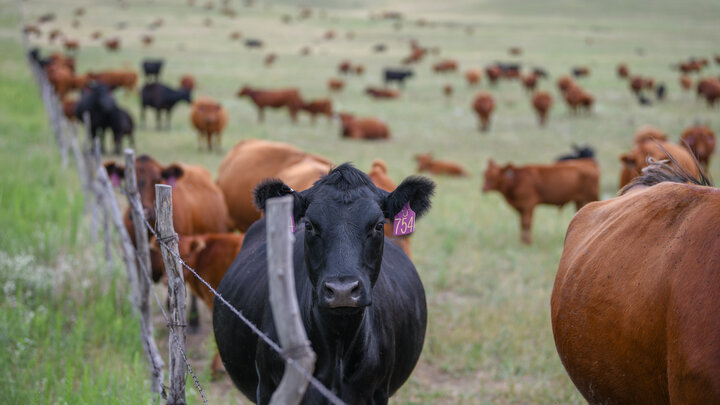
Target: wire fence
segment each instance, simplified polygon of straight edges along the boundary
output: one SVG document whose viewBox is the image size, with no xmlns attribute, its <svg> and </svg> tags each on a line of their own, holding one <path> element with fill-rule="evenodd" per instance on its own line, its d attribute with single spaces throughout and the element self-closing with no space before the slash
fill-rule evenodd
<svg viewBox="0 0 720 405">
<path fill-rule="evenodd" d="M 28 63 L 39 87 L 45 109 L 61 153 L 63 167 L 67 166 L 68 149 L 72 150 L 87 202 L 91 204 L 91 228 L 95 234 L 100 219 L 104 222 L 106 260 L 111 260 L 110 249 L 111 237 L 107 217 L 113 207 L 109 206 L 111 202 L 117 207 L 114 195 L 103 193 L 99 178 L 101 173 L 109 184 L 106 174 L 99 171 L 104 169 L 100 164 L 99 150 L 94 144 L 87 115 L 84 123 L 87 137 L 81 149 L 73 124 L 63 115 L 59 100 L 46 75 L 29 56 Z M 289 355 L 295 348 L 283 348 L 264 333 L 221 295 L 215 289 L 181 258 L 176 249 L 171 249 L 163 238 L 159 237 L 157 230 L 145 219 L 142 206 L 139 200 L 123 189 L 122 193 L 126 196 L 129 208 L 142 220 L 143 225 L 156 239 L 159 245 L 204 285 L 209 289 L 214 296 L 234 314 L 260 339 L 279 355 L 285 363 L 301 374 L 303 378 L 331 403 L 337 405 L 345 403 L 326 387 L 298 362 Z M 204 404 L 208 403 L 200 382 L 188 360 L 184 346 L 184 330 L 177 332 L 176 327 L 186 325 L 177 325 L 171 321 L 155 289 L 149 288 L 168 328 L 170 345 L 175 347 L 181 355 L 186 368 L 191 376 Z M 139 287 L 133 285 L 133 277 L 128 260 L 140 266 L 138 273 L 142 274 L 143 281 L 152 285 L 151 274 L 148 264 L 138 256 L 135 246 L 130 247 L 131 258 L 126 258 L 132 287 L 132 295 L 137 298 Z M 162 369 L 162 364 L 148 352 L 152 370 Z M 161 381 L 158 394 L 169 401 L 167 393 L 168 387 Z M 23 34 L 23 44 L 28 55 L 27 40 Z M 96 218 L 102 211 L 103 218 Z"/>
</svg>

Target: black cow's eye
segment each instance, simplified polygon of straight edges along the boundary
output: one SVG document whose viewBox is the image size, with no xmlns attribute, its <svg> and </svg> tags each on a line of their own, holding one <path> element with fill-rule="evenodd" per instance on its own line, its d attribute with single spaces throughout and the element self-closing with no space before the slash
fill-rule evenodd
<svg viewBox="0 0 720 405">
<path fill-rule="evenodd" d="M 380 221 L 382 222 L 377 223 L 375 227 L 376 230 L 378 231 L 382 231 L 384 228 L 384 221 Z"/>
<path fill-rule="evenodd" d="M 315 230 L 314 227 L 310 221 L 305 221 L 305 230 L 309 232 L 313 232 Z"/>
</svg>

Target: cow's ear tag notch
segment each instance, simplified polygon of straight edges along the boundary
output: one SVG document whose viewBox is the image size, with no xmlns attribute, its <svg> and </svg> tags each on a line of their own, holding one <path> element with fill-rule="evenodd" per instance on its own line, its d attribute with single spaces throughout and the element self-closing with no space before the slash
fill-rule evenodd
<svg viewBox="0 0 720 405">
<path fill-rule="evenodd" d="M 416 215 L 414 211 L 410 208 L 410 204 L 408 201 L 403 207 L 399 213 L 394 217 L 393 222 L 393 235 L 396 236 L 407 235 L 413 233 L 415 229 L 415 223 Z"/>
</svg>

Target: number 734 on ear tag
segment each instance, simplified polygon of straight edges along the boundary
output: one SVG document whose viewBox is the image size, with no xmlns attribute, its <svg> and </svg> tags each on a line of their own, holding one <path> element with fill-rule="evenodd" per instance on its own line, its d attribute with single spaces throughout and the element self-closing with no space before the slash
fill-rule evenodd
<svg viewBox="0 0 720 405">
<path fill-rule="evenodd" d="M 416 213 L 410 208 L 409 201 L 403 207 L 399 213 L 394 217 L 393 224 L 393 235 L 398 236 L 410 234 L 414 232 L 415 226 L 415 219 Z"/>
</svg>

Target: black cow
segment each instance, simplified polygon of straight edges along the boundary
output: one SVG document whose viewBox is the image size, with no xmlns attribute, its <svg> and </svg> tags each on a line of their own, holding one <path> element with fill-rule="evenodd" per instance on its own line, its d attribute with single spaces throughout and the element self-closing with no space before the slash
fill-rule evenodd
<svg viewBox="0 0 720 405">
<path fill-rule="evenodd" d="M 303 323 L 317 357 L 314 376 L 348 404 L 385 404 L 411 374 L 421 352 L 426 328 L 426 303 L 424 289 L 413 264 L 398 245 L 383 236 L 383 225 L 399 212 L 407 202 L 419 217 L 429 209 L 434 183 L 420 176 L 405 179 L 392 194 L 377 188 L 366 174 L 346 163 L 336 168 L 305 191 L 296 192 L 279 180 L 266 180 L 255 189 L 255 204 L 263 209 L 268 198 L 291 194 L 294 199 L 294 218 L 297 225 L 294 247 L 295 284 Z M 285 363 L 224 305 L 216 300 L 213 315 L 214 334 L 221 358 L 230 377 L 243 394 L 259 404 L 267 404 L 283 373 Z M 242 249 L 219 285 L 218 292 L 274 340 L 278 341 L 268 300 L 265 218 L 254 223 L 247 232 Z M 302 404 L 322 404 L 327 402 L 317 390 L 309 386 Z"/>
<path fill-rule="evenodd" d="M 655 90 L 656 94 L 656 97 L 658 101 L 663 101 L 665 98 L 666 93 L 666 89 L 665 84 L 661 83 L 656 86 Z"/>
<path fill-rule="evenodd" d="M 258 39 L 249 38 L 245 40 L 245 46 L 249 48 L 259 48 L 263 47 L 263 41 Z"/>
<path fill-rule="evenodd" d="M 145 59 L 142 63 L 142 68 L 145 76 L 147 80 L 151 79 L 156 82 L 157 82 L 165 60 L 160 59 Z"/>
<path fill-rule="evenodd" d="M 386 51 L 387 47 L 384 43 L 379 43 L 373 46 L 373 48 L 374 52 L 379 53 Z"/>
<path fill-rule="evenodd" d="M 399 88 L 404 88 L 404 83 L 405 79 L 414 75 L 414 72 L 410 69 L 405 69 L 385 68 L 384 73 L 384 82 L 386 86 L 393 81 L 398 82 Z"/>
<path fill-rule="evenodd" d="M 637 96 L 638 103 L 642 106 L 651 106 L 652 104 L 652 102 L 650 98 L 641 93 L 640 92 Z"/>
<path fill-rule="evenodd" d="M 120 155 L 122 147 L 122 137 L 127 136 L 134 148 L 134 123 L 128 112 L 117 105 L 109 87 L 102 83 L 98 82 L 91 82 L 82 89 L 82 94 L 75 107 L 75 116 L 82 121 L 84 113 L 88 112 L 90 117 L 91 137 L 93 142 L 96 137 L 100 137 L 100 144 L 102 153 L 105 153 L 104 137 L 105 130 L 109 128 L 113 132 L 114 148 L 114 153 Z"/>
<path fill-rule="evenodd" d="M 535 76 L 543 78 L 547 78 L 548 76 L 548 74 L 546 70 L 542 68 L 538 67 L 534 67 L 532 71 Z"/>
<path fill-rule="evenodd" d="M 156 126 L 159 131 L 161 128 L 161 112 L 166 110 L 167 122 L 167 129 L 170 130 L 171 112 L 175 105 L 180 101 L 184 101 L 191 102 L 191 89 L 187 88 L 181 88 L 177 90 L 171 88 L 161 83 L 156 82 L 144 85 L 141 91 L 141 125 L 145 127 L 145 108 L 150 107 L 156 109 Z"/>
<path fill-rule="evenodd" d="M 573 152 L 567 154 L 561 155 L 557 157 L 556 161 L 560 161 L 577 159 L 588 158 L 595 158 L 595 152 L 593 148 L 589 146 L 580 146 L 573 144 L 572 146 Z"/>
</svg>

